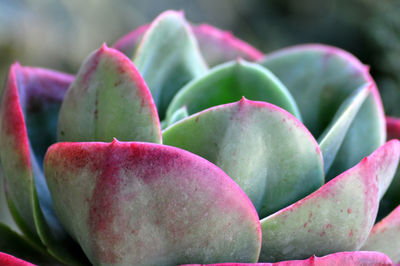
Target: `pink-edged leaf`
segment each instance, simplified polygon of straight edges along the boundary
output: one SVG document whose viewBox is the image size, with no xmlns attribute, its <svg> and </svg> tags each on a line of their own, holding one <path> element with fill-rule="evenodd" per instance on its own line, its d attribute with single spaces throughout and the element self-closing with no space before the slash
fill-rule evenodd
<svg viewBox="0 0 400 266">
<path fill-rule="evenodd" d="M 200 49 L 207 63 L 212 66 L 241 57 L 247 60 L 252 61 L 260 60 L 263 56 L 263 53 L 258 50 L 247 43 L 233 36 L 232 32 L 221 30 L 217 28 L 207 24 L 201 24 L 199 25 L 192 25 L 192 29 L 194 33 L 199 44 Z"/>
<path fill-rule="evenodd" d="M 5 266 L 33 266 L 35 265 L 28 262 L 15 257 L 5 253 L 0 252 L 0 265 Z"/>
<path fill-rule="evenodd" d="M 400 205 L 394 210 L 386 217 L 374 226 L 367 240 L 361 249 L 363 250 L 384 252 L 386 254 L 396 263 L 400 263 Z"/>
<path fill-rule="evenodd" d="M 305 198 L 286 208 L 262 220 L 263 241 L 260 261 L 267 262 L 272 262 L 287 259 L 303 259 L 314 254 L 321 256 L 336 252 L 358 250 L 366 240 L 375 221 L 379 202 L 380 188 L 393 177 L 393 166 L 398 164 L 400 153 L 400 140 L 391 140 L 379 148 L 369 156 L 364 158 L 360 163 L 333 179 L 318 190 Z"/>
<path fill-rule="evenodd" d="M 174 265 L 194 262 L 207 263 L 228 261 L 255 262 L 258 258 L 261 241 L 261 234 L 258 216 L 254 207 L 243 191 L 220 169 L 204 159 L 188 152 L 173 147 L 151 143 L 121 142 L 115 140 L 111 143 L 92 142 L 88 143 L 58 143 L 49 148 L 45 158 L 45 168 L 46 176 L 53 199 L 56 211 L 64 225 L 74 238 L 78 241 L 93 264 L 122 265 Z"/>
<path fill-rule="evenodd" d="M 55 215 L 47 186 L 41 168 L 44 153 L 49 145 L 56 141 L 56 128 L 58 111 L 67 88 L 73 80 L 73 76 L 51 70 L 21 66 L 16 63 L 11 66 L 5 88 L 3 92 L 0 109 L 0 156 L 9 204 L 11 211 L 16 222 L 26 236 L 39 245 L 44 244 L 48 246 L 50 253 L 65 262 L 79 262 L 79 255 L 69 255 L 69 248 L 76 249 L 79 254 L 79 249 L 63 229 Z"/>
<path fill-rule="evenodd" d="M 353 166 L 364 157 L 371 153 L 385 142 L 386 136 L 383 105 L 377 87 L 369 72 L 369 68 L 363 64 L 353 55 L 339 48 L 318 44 L 306 44 L 286 48 L 266 55 L 261 64 L 266 67 L 280 79 L 293 96 L 299 108 L 305 125 L 315 137 L 319 138 L 322 133 L 331 122 L 342 103 L 356 90 L 367 83 L 371 85 L 370 92 L 351 124 L 326 176 L 327 181 Z"/>
<path fill-rule="evenodd" d="M 134 63 L 149 86 L 161 119 L 165 117 L 165 112 L 171 100 L 178 90 L 182 88 L 185 84 L 193 79 L 203 75 L 208 69 L 200 52 L 199 48 L 189 24 L 185 18 L 183 12 L 169 10 L 162 13 L 152 22 L 149 28 L 145 33 L 137 49 L 133 58 Z"/>
<path fill-rule="evenodd" d="M 400 139 L 400 118 L 390 117 L 387 116 L 386 119 L 386 125 L 387 135 L 387 139 Z"/>
<path fill-rule="evenodd" d="M 239 102 L 216 106 L 195 114 L 169 127 L 163 131 L 164 144 L 181 148 L 199 155 L 223 169 L 245 192 L 253 202 L 261 219 L 297 201 L 313 192 L 323 185 L 324 181 L 323 160 L 317 142 L 301 122 L 288 112 L 274 105 L 264 102 L 253 101 L 243 98 Z"/>
<path fill-rule="evenodd" d="M 155 105 L 150 92 L 145 82 L 131 60 L 119 51 L 108 47 L 104 44 L 101 48 L 92 53 L 83 63 L 74 82 L 69 88 L 61 107 L 58 126 L 58 136 L 60 141 L 112 141 L 113 137 L 127 141 L 141 141 L 161 143 L 161 129 Z"/>
<path fill-rule="evenodd" d="M 200 24 L 198 25 L 191 25 L 191 28 L 199 45 L 201 53 L 209 66 L 214 66 L 218 64 L 236 59 L 239 57 L 243 58 L 249 61 L 255 61 L 260 59 L 263 57 L 263 53 L 245 42 L 233 36 L 231 32 L 222 30 L 207 24 Z M 121 51 L 129 57 L 133 55 L 138 45 L 146 30 L 148 29 L 149 25 L 142 25 L 124 36 L 115 43 L 113 47 Z"/>
<path fill-rule="evenodd" d="M 340 252 L 332 254 L 322 257 L 313 256 L 305 260 L 301 260 L 283 261 L 275 263 L 231 263 L 205 264 L 193 264 L 179 265 L 182 266 L 336 266 L 340 265 L 363 266 L 367 265 L 382 266 L 387 266 L 394 265 L 390 258 L 386 255 L 382 253 L 378 252 L 371 252 L 359 251 L 357 252 Z"/>
</svg>

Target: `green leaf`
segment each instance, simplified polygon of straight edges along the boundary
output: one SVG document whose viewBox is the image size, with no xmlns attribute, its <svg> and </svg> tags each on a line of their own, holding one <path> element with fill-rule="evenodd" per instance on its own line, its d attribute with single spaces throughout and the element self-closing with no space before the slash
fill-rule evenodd
<svg viewBox="0 0 400 266">
<path fill-rule="evenodd" d="M 91 54 L 82 65 L 73 83 L 67 91 L 60 111 L 58 127 L 58 139 L 62 141 L 112 141 L 113 137 L 123 140 L 131 140 L 161 143 L 161 131 L 156 109 L 150 93 L 144 81 L 131 61 L 124 55 L 115 49 L 109 48 L 105 45 Z"/>
<path fill-rule="evenodd" d="M 239 58 L 243 58 L 246 60 L 253 61 L 261 59 L 263 57 L 263 53 L 258 50 L 247 43 L 233 36 L 231 32 L 219 29 L 211 25 L 205 24 L 196 25 L 190 24 L 190 27 L 198 43 L 201 52 L 207 64 L 213 66 Z M 130 32 L 118 40 L 113 46 L 116 49 L 122 52 L 129 57 L 133 55 L 143 36 L 149 27 L 147 23 L 146 25 L 142 25 Z"/>
<path fill-rule="evenodd" d="M 396 263 L 400 263 L 400 209 L 400 205 L 386 217 L 374 226 L 368 238 L 361 249 L 361 250 L 372 251 L 377 251 L 382 252 L 386 254 Z"/>
<path fill-rule="evenodd" d="M 7 198 L 5 194 L 5 185 L 3 173 L 0 164 L 0 223 L 4 224 L 10 227 L 13 230 L 17 232 L 18 228 L 9 210 L 8 204 L 7 202 Z"/>
<path fill-rule="evenodd" d="M 248 99 L 253 100 L 269 102 L 287 110 L 298 118 L 300 118 L 300 114 L 296 105 L 292 97 L 284 85 L 268 70 L 254 63 L 250 63 L 240 59 L 235 61 L 229 62 L 218 66 L 212 69 L 205 75 L 192 81 L 179 91 L 172 101 L 167 111 L 167 120 L 171 118 L 172 114 L 182 106 L 186 106 L 189 114 L 193 114 L 214 106 L 234 102 L 240 100 L 243 96 Z"/>
<path fill-rule="evenodd" d="M 182 106 L 182 107 L 176 110 L 171 116 L 166 127 L 171 125 L 189 116 L 186 106 Z"/>
<path fill-rule="evenodd" d="M 134 56 L 134 63 L 147 83 L 153 96 L 156 105 L 161 119 L 164 118 L 166 109 L 170 101 L 178 90 L 189 81 L 202 75 L 207 71 L 207 67 L 201 55 L 196 41 L 187 22 L 185 20 L 182 12 L 166 11 L 157 17 L 150 26 L 144 35 Z"/>
<path fill-rule="evenodd" d="M 330 123 L 343 101 L 362 85 L 372 84 L 371 93 L 364 102 L 349 129 L 333 163 L 327 175 L 328 181 L 332 178 L 353 166 L 359 161 L 384 143 L 386 137 L 384 115 L 383 109 L 380 97 L 374 81 L 368 72 L 368 67 L 363 65 L 359 60 L 349 53 L 334 47 L 319 45 L 301 45 L 278 51 L 267 56 L 260 63 L 269 69 L 286 85 L 299 107 L 304 123 L 314 136 L 318 139 Z"/>
<path fill-rule="evenodd" d="M 400 141 L 392 140 L 381 147 L 354 167 L 348 170 L 324 185 L 318 190 L 305 198 L 286 208 L 266 218 L 261 221 L 263 240 L 260 261 L 270 262 L 284 260 L 304 259 L 314 254 L 320 256 L 342 251 L 354 251 L 360 249 L 370 233 L 376 217 L 379 201 L 380 187 L 390 181 L 394 175 L 393 167 L 398 164 L 400 153 Z"/>
<path fill-rule="evenodd" d="M 331 123 L 325 130 L 318 140 L 323 156 L 324 160 L 325 173 L 327 173 L 330 168 L 343 141 L 351 125 L 361 106 L 364 102 L 369 94 L 371 89 L 369 84 L 362 86 L 357 90 L 352 93 L 349 98 L 344 101 L 335 115 Z"/>
<path fill-rule="evenodd" d="M 240 102 L 218 106 L 196 114 L 169 127 L 163 133 L 164 144 L 181 148 L 199 155 L 220 167 L 242 188 L 252 201 L 259 213 L 260 217 L 264 217 L 298 200 L 319 188 L 324 183 L 323 165 L 321 153 L 315 140 L 304 126 L 289 113 L 273 105 L 263 102 L 253 102 L 243 98 Z"/>
<path fill-rule="evenodd" d="M 261 241 L 259 219 L 253 205 L 241 189 L 219 168 L 207 161 L 191 153 L 169 146 L 149 143 L 121 142 L 115 140 L 111 143 L 90 142 L 86 143 L 59 143 L 50 147 L 45 158 L 45 172 L 56 210 L 65 227 L 80 244 L 91 261 L 95 265 L 174 265 L 193 262 L 205 263 L 230 261 L 247 262 L 257 262 Z"/>
</svg>

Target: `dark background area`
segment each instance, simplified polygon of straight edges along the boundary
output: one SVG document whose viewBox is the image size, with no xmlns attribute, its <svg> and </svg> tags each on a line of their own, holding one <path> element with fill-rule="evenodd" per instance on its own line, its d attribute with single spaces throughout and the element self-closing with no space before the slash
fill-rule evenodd
<svg viewBox="0 0 400 266">
<path fill-rule="evenodd" d="M 0 0 L 0 81 L 3 85 L 8 68 L 14 61 L 18 61 L 23 65 L 28 65 L 51 68 L 71 73 L 75 73 L 83 60 L 91 51 L 98 48 L 104 41 L 110 46 L 121 36 L 142 24 L 149 22 L 165 9 L 175 9 L 184 10 L 187 19 L 195 23 L 205 22 L 232 32 L 238 37 L 248 42 L 265 53 L 287 46 L 302 43 L 321 43 L 334 45 L 349 51 L 357 56 L 362 62 L 371 66 L 371 72 L 378 84 L 384 103 L 387 114 L 400 116 L 400 1 L 396 0 L 377 1 L 369 0 L 338 1 L 302 0 L 290 0 L 286 1 L 274 0 L 175 0 L 163 1 L 115 0 L 111 1 L 101 0 Z"/>
</svg>

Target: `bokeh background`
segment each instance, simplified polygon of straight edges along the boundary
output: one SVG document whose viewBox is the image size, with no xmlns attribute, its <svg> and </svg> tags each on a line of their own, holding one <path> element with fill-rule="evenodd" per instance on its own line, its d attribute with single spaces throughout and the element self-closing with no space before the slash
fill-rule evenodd
<svg viewBox="0 0 400 266">
<path fill-rule="evenodd" d="M 82 61 L 92 50 L 96 49 L 104 42 L 111 45 L 121 36 L 142 24 L 149 22 L 165 9 L 175 9 L 184 10 L 186 17 L 194 23 L 207 22 L 223 29 L 232 31 L 236 36 L 247 41 L 265 53 L 294 44 L 315 42 L 334 45 L 347 50 L 356 55 L 362 62 L 371 66 L 371 72 L 377 82 L 384 102 L 386 114 L 400 116 L 400 0 L 336 0 L 301 0 L 190 0 L 20 0 L 0 0 L 0 81 L 2 86 L 10 63 L 18 60 L 21 64 L 51 68 L 75 74 Z"/>
</svg>

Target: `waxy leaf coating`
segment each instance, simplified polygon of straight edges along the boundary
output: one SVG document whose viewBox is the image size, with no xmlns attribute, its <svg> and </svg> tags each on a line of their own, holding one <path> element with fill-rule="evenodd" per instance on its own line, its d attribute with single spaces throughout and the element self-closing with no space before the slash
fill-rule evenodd
<svg viewBox="0 0 400 266">
<path fill-rule="evenodd" d="M 353 166 L 359 161 L 384 143 L 386 136 L 384 114 L 380 97 L 374 81 L 368 72 L 368 68 L 352 55 L 338 48 L 317 44 L 313 45 L 301 45 L 284 49 L 266 55 L 261 64 L 271 70 L 282 82 L 288 89 L 293 96 L 300 110 L 305 125 L 315 137 L 319 138 L 331 121 L 343 101 L 362 85 L 371 84 L 371 93 L 364 102 L 348 131 L 327 176 L 328 181 L 334 177 Z"/>
<path fill-rule="evenodd" d="M 209 162 L 191 153 L 169 146 L 148 143 L 128 142 L 119 142 L 115 140 L 111 143 L 58 143 L 49 148 L 45 158 L 45 172 L 56 210 L 66 229 L 80 244 L 93 265 L 174 265 L 193 262 L 207 263 L 228 261 L 253 262 L 258 260 L 261 238 L 258 215 L 247 196 L 222 170 Z"/>
<path fill-rule="evenodd" d="M 63 141 L 112 141 L 113 137 L 127 141 L 141 141 L 161 143 L 161 130 L 156 108 L 146 84 L 131 60 L 117 50 L 108 47 L 104 44 L 101 48 L 91 54 L 82 65 L 73 83 L 66 94 L 60 112 L 58 128 L 58 140 Z"/>
<path fill-rule="evenodd" d="M 348 130 L 351 125 L 361 106 L 364 102 L 370 92 L 370 85 L 364 85 L 354 92 L 349 98 L 344 101 L 335 115 L 331 123 L 323 133 L 320 137 L 318 142 L 322 152 L 324 160 L 325 174 L 329 170 L 344 139 Z"/>
<path fill-rule="evenodd" d="M 0 109 L 0 155 L 5 182 L 7 187 L 8 205 L 17 224 L 26 236 L 37 245 L 46 245 L 50 254 L 67 263 L 80 263 L 79 247 L 75 245 L 63 229 L 54 212 L 50 195 L 41 168 L 44 153 L 49 145 L 56 141 L 55 135 L 58 111 L 67 88 L 73 80 L 72 76 L 66 74 L 44 69 L 27 67 L 23 67 L 15 62 L 10 70 L 2 97 Z M 48 119 L 43 121 L 43 115 Z M 29 141 L 32 136 L 33 142 Z"/>
<path fill-rule="evenodd" d="M 361 249 L 371 251 L 377 251 L 382 252 L 386 254 L 396 263 L 400 263 L 400 205 L 394 210 L 386 217 L 374 226 L 368 238 Z"/>
<path fill-rule="evenodd" d="M 170 104 L 167 111 L 167 120 L 170 120 L 173 114 L 181 107 L 186 106 L 189 114 L 193 114 L 214 106 L 239 101 L 242 97 L 246 97 L 247 99 L 268 102 L 278 106 L 288 111 L 300 119 L 300 113 L 292 97 L 284 85 L 268 70 L 255 63 L 250 63 L 238 58 L 238 60 L 220 65 L 212 69 L 201 77 L 192 81 L 179 91 Z"/>
<path fill-rule="evenodd" d="M 145 33 L 133 58 L 134 63 L 147 83 L 151 92 L 158 110 L 161 119 L 164 118 L 166 109 L 169 103 L 177 91 L 189 81 L 202 75 L 207 71 L 207 67 L 200 53 L 197 43 L 189 26 L 185 20 L 181 12 L 170 11 L 166 11 L 156 18 Z"/>
<path fill-rule="evenodd" d="M 393 178 L 393 166 L 398 164 L 400 153 L 400 142 L 392 139 L 369 156 L 364 158 L 359 164 L 338 176 L 307 197 L 284 209 L 266 218 L 261 221 L 263 236 L 262 250 L 260 256 L 260 261 L 271 262 L 282 260 L 301 259 L 314 255 L 320 256 L 341 251 L 350 251 L 359 250 L 367 238 L 376 218 L 381 187 Z"/>
<path fill-rule="evenodd" d="M 258 50 L 247 43 L 233 36 L 231 32 L 222 30 L 208 24 L 203 24 L 197 25 L 189 24 L 194 35 L 198 43 L 198 45 L 203 56 L 209 66 L 214 66 L 234 59 L 241 58 L 251 61 L 255 61 L 260 59 L 263 57 L 263 53 Z M 124 36 L 113 45 L 114 48 L 122 52 L 129 57 L 133 55 L 144 34 L 148 29 L 150 25 L 142 25 Z"/>
<path fill-rule="evenodd" d="M 179 265 L 182 266 L 337 266 L 341 265 L 356 266 L 364 266 L 368 265 L 381 266 L 390 266 L 394 264 L 389 257 L 382 253 L 378 252 L 366 252 L 360 251 L 358 252 L 340 252 L 332 254 L 322 257 L 313 256 L 308 259 L 304 260 L 296 260 L 284 261 L 273 263 L 230 263 L 204 264 L 193 264 Z"/>
<path fill-rule="evenodd" d="M 241 101 L 211 108 L 187 118 L 167 128 L 163 133 L 164 144 L 181 148 L 199 155 L 220 167 L 234 180 L 239 184 L 252 201 L 259 213 L 260 217 L 264 217 L 304 197 L 319 188 L 324 182 L 323 164 L 320 150 L 315 140 L 305 127 L 292 115 L 280 108 L 268 103 L 251 101 L 244 98 Z"/>
</svg>

